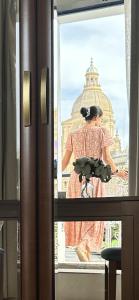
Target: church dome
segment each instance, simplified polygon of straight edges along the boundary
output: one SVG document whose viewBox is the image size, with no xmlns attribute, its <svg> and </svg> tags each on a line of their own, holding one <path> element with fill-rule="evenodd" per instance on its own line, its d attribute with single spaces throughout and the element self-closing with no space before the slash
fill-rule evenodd
<svg viewBox="0 0 139 300">
<path fill-rule="evenodd" d="M 109 99 L 108 98 L 101 90 L 84 90 L 82 94 L 78 97 L 73 105 L 72 111 L 71 116 L 72 114 L 72 118 L 75 118 L 79 116 L 80 115 L 80 111 L 81 107 L 89 107 L 94 105 L 96 106 L 100 106 L 102 110 L 104 115 L 108 113 L 113 115 L 112 106 Z"/>
<path fill-rule="evenodd" d="M 87 70 L 85 75 L 86 79 L 86 80 L 82 94 L 77 98 L 73 105 L 72 110 L 71 116 L 74 120 L 74 118 L 79 118 L 80 114 L 80 111 L 81 107 L 87 107 L 95 105 L 96 106 L 100 106 L 103 112 L 103 116 L 104 122 L 112 122 L 114 123 L 112 106 L 110 101 L 106 95 L 104 93 L 100 85 L 99 80 L 99 74 L 93 63 L 92 58 L 91 61 L 90 66 Z"/>
</svg>

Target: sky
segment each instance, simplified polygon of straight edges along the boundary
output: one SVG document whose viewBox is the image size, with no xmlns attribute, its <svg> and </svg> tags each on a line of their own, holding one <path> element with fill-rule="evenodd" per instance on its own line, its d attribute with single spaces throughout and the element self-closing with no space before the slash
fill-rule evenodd
<svg viewBox="0 0 139 300">
<path fill-rule="evenodd" d="M 125 44 L 125 24 L 124 15 L 119 15 L 115 16 L 105 17 L 91 20 L 69 23 L 60 25 L 60 66 L 61 88 L 61 115 L 63 120 L 70 118 L 72 106 L 76 99 L 82 92 L 85 81 L 85 73 L 90 64 L 91 57 L 93 58 L 94 64 L 98 71 L 100 76 L 99 79 L 102 89 L 111 102 L 112 104 L 114 115 L 116 122 L 116 127 L 120 135 L 123 147 L 128 146 L 128 105 L 127 100 L 126 77 L 126 67 Z"/>
</svg>

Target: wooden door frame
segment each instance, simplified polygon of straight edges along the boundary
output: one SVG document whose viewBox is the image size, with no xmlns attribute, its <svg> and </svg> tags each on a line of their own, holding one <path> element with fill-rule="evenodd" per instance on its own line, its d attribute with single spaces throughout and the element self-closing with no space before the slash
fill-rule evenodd
<svg viewBox="0 0 139 300">
<path fill-rule="evenodd" d="M 21 103 L 22 105 L 22 93 L 23 71 L 27 70 L 31 72 L 31 127 L 23 127 L 23 109 L 21 105 L 21 267 L 21 295 L 23 300 L 48 300 L 55 300 L 54 292 L 53 243 L 53 221 L 103 220 L 116 218 L 123 221 L 123 248 L 126 253 L 122 258 L 123 270 L 123 300 L 139 300 L 139 287 L 138 283 L 139 271 L 139 264 L 138 260 L 139 246 L 138 238 L 139 234 L 139 199 L 131 197 L 114 198 L 103 198 L 91 201 L 79 199 L 75 201 L 71 201 L 71 199 L 57 199 L 53 202 L 53 139 L 53 97 L 52 93 L 49 108 L 50 123 L 45 126 L 41 125 L 40 111 L 38 102 L 40 94 L 40 81 L 42 68 L 49 68 L 49 74 L 52 75 L 51 85 L 49 81 L 49 89 L 53 91 L 53 64 L 52 60 L 53 54 L 52 39 L 52 24 L 53 20 L 52 16 L 53 2 L 48 0 L 50 11 L 51 25 L 45 21 L 47 16 L 45 9 L 45 5 L 43 0 L 23 0 L 20 4 L 21 44 L 21 53 L 20 57 L 21 61 Z M 51 57 L 49 63 L 44 52 L 47 48 L 48 39 L 45 38 L 46 28 L 40 33 L 41 19 L 51 32 L 49 36 L 51 46 L 49 49 Z M 43 183 L 43 190 L 41 190 L 41 180 L 46 181 L 46 188 Z M 126 265 L 128 265 L 130 272 L 126 272 Z M 53 217 L 53 205 L 55 212 L 55 217 Z M 44 41 L 42 42 L 41 34 L 43 35 Z M 44 48 L 40 59 L 42 49 L 43 44 Z M 48 173 L 46 170 L 48 163 Z M 43 141 L 44 137 L 48 139 Z M 47 149 L 47 155 L 44 154 Z M 46 201 L 43 200 L 46 195 Z M 130 255 L 130 261 L 127 259 Z M 39 186 L 37 186 L 39 180 Z"/>
<path fill-rule="evenodd" d="M 21 91 L 20 102 L 21 100 L 20 109 L 20 160 L 20 187 L 21 223 L 21 299 L 24 300 L 30 300 L 28 299 L 38 300 L 38 272 L 37 259 L 38 244 L 37 209 L 37 198 L 38 194 L 37 177 L 37 104 L 37 91 L 36 93 L 37 85 L 37 34 L 36 36 L 37 28 L 37 0 L 20 0 L 20 12 L 19 16 L 20 28 L 20 61 Z M 30 123 L 27 127 L 24 123 L 23 98 L 23 88 L 24 72 L 28 71 L 30 75 Z"/>
<path fill-rule="evenodd" d="M 55 199 L 55 221 L 77 221 L 81 220 L 85 221 L 96 220 L 122 220 L 122 250 L 123 248 L 122 257 L 122 300 L 139 300 L 139 287 L 138 283 L 139 273 L 139 262 L 138 258 L 139 248 L 139 209 L 139 197 L 105 197 L 107 198 L 87 199 Z"/>
<path fill-rule="evenodd" d="M 20 2 L 20 43 L 21 51 L 20 55 L 21 69 L 21 176 L 21 260 L 21 297 L 23 300 L 54 299 L 54 292 L 53 241 L 53 179 L 53 143 L 53 53 L 52 45 L 53 41 L 53 1 L 47 0 L 24 0 Z M 31 121 L 29 126 L 24 126 L 23 111 L 23 79 L 24 71 L 29 71 L 31 78 L 30 94 L 31 100 L 30 109 L 31 107 Z M 45 70 L 47 74 L 47 82 L 45 88 L 47 87 L 47 112 L 48 122 L 42 123 L 41 117 L 40 90 L 42 70 Z"/>
<path fill-rule="evenodd" d="M 0 203 L 0 220 L 15 220 L 20 221 L 20 201 L 16 200 L 1 200 Z"/>
<path fill-rule="evenodd" d="M 38 0 L 38 8 L 37 37 L 37 66 L 38 88 L 38 159 L 38 204 L 37 202 L 38 210 L 38 239 L 39 243 L 38 254 L 38 272 L 39 292 L 38 296 L 40 300 L 54 299 L 55 295 L 54 272 L 54 233 L 53 210 L 54 188 L 54 182 L 52 178 L 54 177 L 53 158 L 54 147 L 53 112 L 53 38 L 53 1 L 48 1 Z M 41 98 L 41 84 L 43 71 L 46 76 L 46 80 L 45 84 L 46 90 L 46 120 L 43 120 L 41 113 L 41 106 L 40 102 Z"/>
</svg>

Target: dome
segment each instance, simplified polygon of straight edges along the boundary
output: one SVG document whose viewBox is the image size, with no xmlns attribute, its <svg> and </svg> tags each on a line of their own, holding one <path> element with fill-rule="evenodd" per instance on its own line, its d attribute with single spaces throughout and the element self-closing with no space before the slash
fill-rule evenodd
<svg viewBox="0 0 139 300">
<path fill-rule="evenodd" d="M 80 115 L 80 111 L 81 107 L 87 107 L 95 105 L 96 106 L 100 106 L 104 114 L 104 116 L 108 114 L 112 114 L 113 116 L 112 106 L 110 101 L 106 95 L 105 95 L 101 89 L 97 90 L 93 89 L 89 89 L 89 90 L 84 89 L 83 93 L 78 97 L 74 103 L 72 108 L 72 112 L 71 114 L 72 118 L 75 118 L 79 116 Z"/>
<path fill-rule="evenodd" d="M 77 98 L 73 105 L 71 114 L 72 118 L 76 118 L 80 116 L 80 111 L 81 107 L 87 107 L 95 105 L 96 106 L 100 106 L 103 112 L 105 119 L 105 116 L 112 116 L 113 119 L 113 115 L 112 106 L 110 101 L 108 98 L 104 93 L 99 83 L 99 74 L 95 66 L 94 66 L 92 58 L 91 59 L 90 67 L 87 70 L 85 76 L 86 80 L 82 94 Z"/>
<path fill-rule="evenodd" d="M 85 76 L 85 82 L 84 87 L 82 92 L 75 101 L 72 108 L 71 114 L 71 118 L 63 122 L 62 127 L 63 125 L 63 128 L 73 131 L 80 127 L 81 127 L 84 122 L 84 117 L 83 119 L 81 115 L 80 112 L 81 107 L 89 107 L 94 105 L 96 106 L 100 106 L 103 112 L 103 124 L 109 129 L 112 136 L 115 134 L 115 123 L 113 111 L 111 102 L 107 96 L 105 94 L 99 82 L 99 74 L 93 63 L 92 58 L 91 61 L 90 66 L 87 70 Z"/>
</svg>

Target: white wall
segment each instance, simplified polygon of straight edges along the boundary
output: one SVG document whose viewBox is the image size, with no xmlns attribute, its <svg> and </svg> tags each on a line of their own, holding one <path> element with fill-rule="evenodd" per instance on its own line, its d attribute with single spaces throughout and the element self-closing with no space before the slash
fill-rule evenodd
<svg viewBox="0 0 139 300">
<path fill-rule="evenodd" d="M 104 273 L 82 273 L 72 272 L 70 269 L 70 273 L 66 272 L 58 272 L 56 275 L 56 295 L 55 299 L 58 300 L 104 300 Z M 117 274 L 117 296 L 116 300 L 121 300 L 120 294 L 121 284 L 121 276 Z"/>
</svg>

